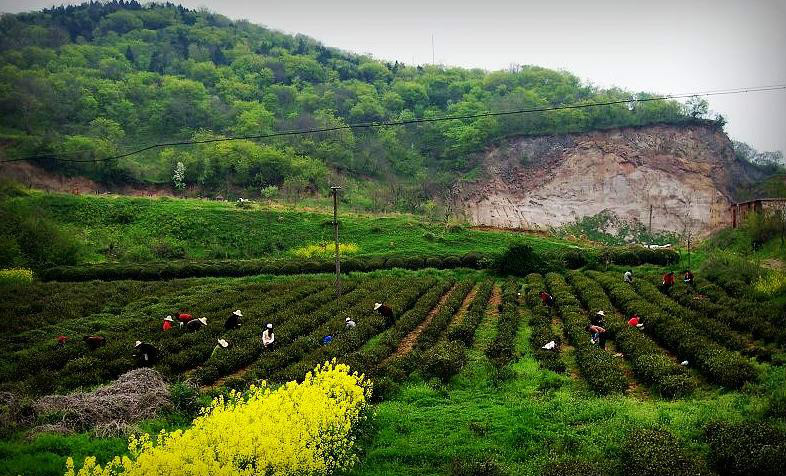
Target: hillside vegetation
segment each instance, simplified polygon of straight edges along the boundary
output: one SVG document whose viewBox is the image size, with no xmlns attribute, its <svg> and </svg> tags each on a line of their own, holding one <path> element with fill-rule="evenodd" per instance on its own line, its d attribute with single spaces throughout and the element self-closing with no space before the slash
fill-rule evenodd
<svg viewBox="0 0 786 476">
<path fill-rule="evenodd" d="M 585 83 L 570 73 L 529 66 L 491 72 L 433 65 L 419 66 L 383 61 L 330 48 L 302 35 L 292 36 L 202 10 L 196 11 L 177 6 L 111 0 L 0 17 L 0 132 L 8 157 L 55 154 L 71 159 L 91 161 L 159 141 L 206 139 L 362 123 L 631 99 L 633 93 L 617 89 L 601 89 Z M 299 197 L 324 192 L 328 182 L 353 182 L 355 204 L 373 210 L 419 210 L 430 207 L 455 180 L 473 172 L 472 154 L 494 140 L 508 135 L 559 133 L 611 127 L 692 120 L 707 115 L 706 103 L 699 101 L 685 107 L 673 100 L 642 103 L 510 116 L 503 118 L 486 117 L 379 129 L 348 129 L 328 133 L 272 139 L 261 142 L 238 141 L 156 149 L 123 160 L 94 163 L 39 161 L 40 165 L 63 173 L 85 175 L 106 183 L 168 184 L 187 194 L 232 194 Z"/>
</svg>

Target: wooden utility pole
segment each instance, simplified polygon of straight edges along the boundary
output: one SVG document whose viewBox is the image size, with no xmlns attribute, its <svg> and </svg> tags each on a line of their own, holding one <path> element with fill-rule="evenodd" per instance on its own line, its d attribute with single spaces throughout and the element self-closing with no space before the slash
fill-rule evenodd
<svg viewBox="0 0 786 476">
<path fill-rule="evenodd" d="M 333 196 L 333 222 L 334 230 L 335 252 L 335 267 L 336 279 L 335 283 L 336 289 L 336 300 L 340 299 L 341 295 L 340 269 L 339 246 L 338 231 L 337 208 L 338 204 L 337 199 L 337 194 L 341 187 L 339 186 L 331 186 L 331 192 Z"/>
</svg>

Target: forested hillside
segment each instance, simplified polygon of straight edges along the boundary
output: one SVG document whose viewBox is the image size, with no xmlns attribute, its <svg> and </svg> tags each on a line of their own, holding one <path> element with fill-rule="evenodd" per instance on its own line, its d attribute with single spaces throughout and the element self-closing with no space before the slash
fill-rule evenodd
<svg viewBox="0 0 786 476">
<path fill-rule="evenodd" d="M 136 2 L 114 1 L 55 8 L 40 12 L 1 16 L 0 23 L 0 131 L 4 155 L 9 158 L 34 154 L 57 154 L 71 159 L 91 161 L 157 142 L 261 134 L 277 131 L 383 121 L 629 99 L 634 93 L 617 89 L 599 89 L 568 73 L 528 65 L 495 72 L 429 65 L 419 66 L 387 62 L 326 47 L 311 38 L 284 34 L 244 21 L 233 21 L 212 12 L 189 10 L 173 4 L 141 5 Z M 672 100 L 581 109 L 371 129 L 365 128 L 255 142 L 238 141 L 156 149 L 122 160 L 96 163 L 39 161 L 39 165 L 70 174 L 84 175 L 106 183 L 166 183 L 193 195 L 235 194 L 296 197 L 323 192 L 331 181 L 351 181 L 356 185 L 346 198 L 367 209 L 417 210 L 457 178 L 478 172 L 471 155 L 496 139 L 511 135 L 580 131 L 618 126 L 692 120 L 706 114 L 706 102 L 686 107 Z M 371 186 L 381 180 L 385 187 Z"/>
</svg>

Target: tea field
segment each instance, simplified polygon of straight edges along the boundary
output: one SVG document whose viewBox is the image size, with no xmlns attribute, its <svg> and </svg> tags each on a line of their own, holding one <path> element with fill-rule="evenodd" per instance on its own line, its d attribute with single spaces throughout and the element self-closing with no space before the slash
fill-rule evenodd
<svg viewBox="0 0 786 476">
<path fill-rule="evenodd" d="M 781 316 L 769 301 L 746 295 L 729 295 L 728 284 L 699 276 L 693 288 L 679 282 L 671 291 L 661 291 L 657 277 L 638 273 L 633 286 L 622 281 L 620 272 L 580 270 L 505 278 L 470 269 L 405 271 L 395 270 L 346 274 L 338 301 L 332 276 L 323 274 L 232 278 L 194 278 L 165 281 L 43 282 L 0 289 L 1 341 L 0 390 L 28 398 L 93 388 L 137 367 L 132 353 L 136 339 L 154 344 L 162 353 L 154 368 L 178 386 L 190 381 L 207 398 L 263 381 L 277 383 L 299 380 L 318 364 L 335 359 L 368 376 L 374 384 L 373 414 L 359 435 L 359 463 L 345 473 L 356 475 L 557 475 L 776 474 L 786 461 L 786 336 Z M 127 450 L 121 438 L 98 438 L 87 429 L 73 434 L 28 433 L 29 428 L 4 426 L 0 448 L 0 474 L 64 474 L 66 455 L 96 455 L 100 463 Z M 207 318 L 207 326 L 195 332 L 161 329 L 162 318 L 182 312 Z M 146 432 L 181 427 L 188 418 L 177 407 L 138 427 Z M 585 327 L 596 311 L 604 310 L 609 339 L 605 350 L 591 343 Z M 90 334 L 106 336 L 106 345 L 91 352 L 80 338 Z M 245 315 L 241 328 L 225 330 L 224 321 L 237 308 Z M 277 342 L 265 350 L 260 333 L 272 322 Z M 374 302 L 385 302 L 395 311 L 392 320 L 373 312 Z M 537 293 L 547 289 L 555 298 L 554 307 L 544 306 Z M 631 312 L 641 316 L 643 330 L 626 324 Z M 62 348 L 55 344 L 59 334 L 71 337 Z M 219 337 L 231 345 L 213 352 Z M 554 351 L 542 348 L 549 340 L 557 343 Z M 346 317 L 357 323 L 353 329 L 345 326 Z"/>
</svg>

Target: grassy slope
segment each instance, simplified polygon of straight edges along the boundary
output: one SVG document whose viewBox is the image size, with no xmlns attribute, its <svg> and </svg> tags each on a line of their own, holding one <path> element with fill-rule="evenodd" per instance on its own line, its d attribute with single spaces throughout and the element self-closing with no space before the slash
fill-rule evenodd
<svg viewBox="0 0 786 476">
<path fill-rule="evenodd" d="M 292 250 L 306 245 L 333 241 L 332 215 L 325 211 L 311 211 L 256 205 L 250 210 L 239 209 L 233 203 L 188 199 L 158 199 L 104 196 L 77 196 L 34 192 L 30 195 L 11 199 L 13 206 L 29 206 L 43 210 L 84 242 L 86 249 L 85 262 L 100 262 L 108 260 L 105 251 L 113 242 L 119 261 L 145 261 L 157 259 L 151 248 L 160 241 L 184 249 L 187 258 L 252 258 L 289 255 Z M 476 231 L 460 227 L 446 229 L 443 225 L 424 222 L 422 218 L 410 215 L 374 216 L 341 211 L 341 241 L 358 244 L 358 254 L 455 254 L 473 251 L 484 252 L 500 252 L 512 239 L 525 239 L 537 250 L 573 245 L 566 241 L 513 233 Z"/>
</svg>

